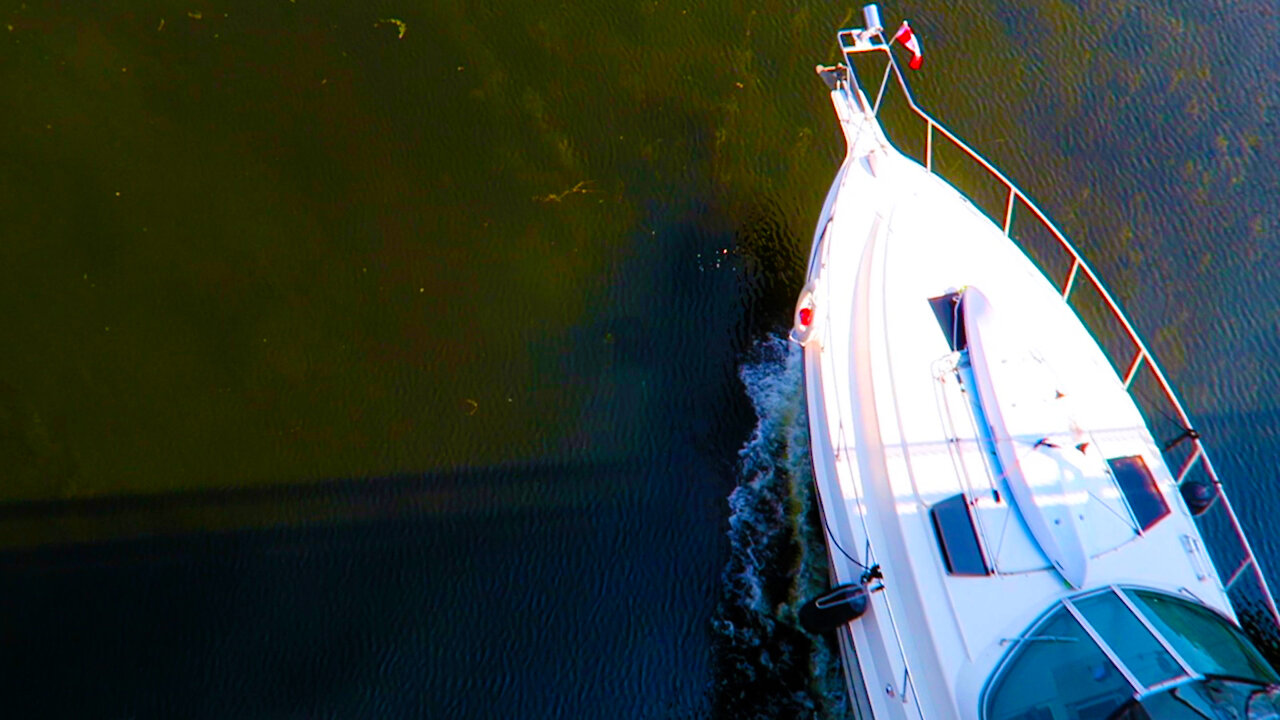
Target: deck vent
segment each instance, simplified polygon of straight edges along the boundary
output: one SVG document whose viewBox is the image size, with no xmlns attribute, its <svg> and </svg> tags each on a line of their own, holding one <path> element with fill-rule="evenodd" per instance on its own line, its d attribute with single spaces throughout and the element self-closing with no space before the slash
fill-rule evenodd
<svg viewBox="0 0 1280 720">
<path fill-rule="evenodd" d="M 932 506 L 930 514 L 947 572 L 956 575 L 989 575 L 990 571 L 982 552 L 972 517 L 964 494 L 959 494 L 940 501 Z"/>
<path fill-rule="evenodd" d="M 1108 464 L 1140 528 L 1145 531 L 1154 525 L 1170 513 L 1170 509 L 1141 455 L 1106 459 Z"/>
<path fill-rule="evenodd" d="M 966 349 L 967 345 L 963 309 L 959 292 L 952 292 L 939 297 L 930 298 L 929 302 L 938 321 L 941 329 L 952 351 L 960 351 Z"/>
</svg>

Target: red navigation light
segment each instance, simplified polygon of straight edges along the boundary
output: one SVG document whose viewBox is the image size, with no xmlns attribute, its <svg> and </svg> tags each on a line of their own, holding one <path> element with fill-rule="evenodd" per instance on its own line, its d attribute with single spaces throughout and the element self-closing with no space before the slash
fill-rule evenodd
<svg viewBox="0 0 1280 720">
<path fill-rule="evenodd" d="M 798 314 L 799 322 L 802 327 L 807 327 L 812 323 L 813 312 L 812 308 L 806 307 L 800 310 Z"/>
</svg>

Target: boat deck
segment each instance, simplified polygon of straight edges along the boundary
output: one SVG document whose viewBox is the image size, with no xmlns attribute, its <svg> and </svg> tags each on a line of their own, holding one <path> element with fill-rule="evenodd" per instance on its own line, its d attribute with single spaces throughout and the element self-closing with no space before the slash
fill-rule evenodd
<svg viewBox="0 0 1280 720">
<path fill-rule="evenodd" d="M 891 147 L 850 89 L 831 93 L 850 147 L 811 262 L 810 279 L 820 318 L 816 338 L 805 347 L 806 382 L 818 490 L 831 532 L 834 581 L 856 582 L 876 564 L 885 576 L 867 614 L 849 628 L 876 717 L 955 717 L 956 696 L 967 696 L 976 718 L 977 692 L 1012 638 L 1072 587 L 1053 568 L 1011 501 L 1006 474 L 997 460 L 965 355 L 954 350 L 929 300 L 975 286 L 1010 318 L 1051 369 L 1073 417 L 1100 458 L 1142 457 L 1173 512 L 1146 531 L 1139 529 L 1109 475 L 1089 486 L 1088 521 L 1097 532 L 1089 540 L 1087 585 L 1123 583 L 1187 592 L 1230 616 L 1231 606 L 1208 560 L 1181 536 L 1198 537 L 1193 521 L 1178 498 L 1177 483 L 1116 371 L 1059 292 L 996 225 L 943 180 Z M 990 575 L 968 576 L 948 572 L 930 509 L 957 494 L 965 497 Z"/>
</svg>

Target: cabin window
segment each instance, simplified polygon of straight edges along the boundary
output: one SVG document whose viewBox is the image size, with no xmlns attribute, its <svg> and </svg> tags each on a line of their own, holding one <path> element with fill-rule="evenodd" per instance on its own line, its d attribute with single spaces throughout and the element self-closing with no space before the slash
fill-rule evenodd
<svg viewBox="0 0 1280 720">
<path fill-rule="evenodd" d="M 960 301 L 960 293 L 954 292 L 928 300 L 942 331 L 952 351 L 959 351 L 967 348 L 963 310 L 963 305 Z"/>
<path fill-rule="evenodd" d="M 942 556 L 948 572 L 957 575 L 988 575 L 990 571 L 982 552 L 965 494 L 959 494 L 938 502 L 932 506 L 930 513 Z"/>
<path fill-rule="evenodd" d="M 1170 513 L 1170 509 L 1149 469 L 1141 456 L 1110 458 L 1107 462 L 1136 520 L 1143 531 L 1147 530 Z"/>
</svg>

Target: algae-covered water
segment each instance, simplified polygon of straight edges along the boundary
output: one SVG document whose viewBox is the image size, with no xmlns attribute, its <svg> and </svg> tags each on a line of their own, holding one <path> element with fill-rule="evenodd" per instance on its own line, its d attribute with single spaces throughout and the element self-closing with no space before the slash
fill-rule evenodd
<svg viewBox="0 0 1280 720">
<path fill-rule="evenodd" d="M 91 717 L 779 717 L 826 710 L 824 648 L 789 636 L 788 609 L 815 569 L 791 541 L 806 535 L 795 397 L 782 392 L 789 365 L 776 333 L 787 324 L 822 199 L 844 149 L 815 65 L 837 59 L 833 30 L 858 16 L 855 7 L 797 2 L 330 2 L 28 2 L 0 8 L 0 220 L 0 565 L 5 697 L 16 715 Z M 1187 403 L 1271 566 L 1280 550 L 1265 529 L 1276 505 L 1280 312 L 1277 252 L 1277 14 L 1268 2 L 960 2 L 883 5 L 886 23 L 908 16 L 925 45 L 925 68 L 911 76 L 917 99 L 1013 177 L 1074 238 L 1136 321 Z M 888 114 L 889 134 L 907 148 L 919 129 Z M 775 548 L 753 565 L 743 542 Z M 746 636 L 725 631 L 733 620 L 756 624 Z"/>
</svg>

